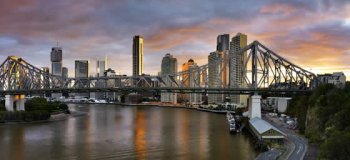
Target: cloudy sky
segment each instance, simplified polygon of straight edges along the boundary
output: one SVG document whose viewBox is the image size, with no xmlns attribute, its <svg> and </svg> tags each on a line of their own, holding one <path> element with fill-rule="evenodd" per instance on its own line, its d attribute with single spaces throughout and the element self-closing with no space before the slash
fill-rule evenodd
<svg viewBox="0 0 350 160">
<path fill-rule="evenodd" d="M 155 74 L 159 71 L 162 57 L 167 53 L 173 54 L 178 60 L 179 66 L 191 57 L 200 65 L 207 63 L 208 53 L 215 50 L 217 34 L 229 33 L 234 36 L 238 31 L 248 35 L 248 43 L 257 40 L 287 59 L 315 73 L 321 73 L 337 71 L 343 71 L 350 77 L 350 0 L 282 0 L 278 1 L 268 0 L 247 0 L 243 1 L 221 0 L 102 0 L 59 0 L 55 1 L 41 0 L 0 0 L 0 61 L 4 60 L 9 55 L 19 56 L 38 67 L 50 66 L 49 55 L 52 46 L 56 46 L 57 40 L 63 48 L 63 65 L 68 67 L 70 71 L 70 77 L 74 75 L 74 60 L 79 59 L 91 60 L 90 72 L 95 72 L 96 60 L 101 59 L 108 55 L 110 67 L 123 74 L 131 74 L 132 36 L 140 33 L 144 38 L 145 62 L 145 73 Z"/>
</svg>

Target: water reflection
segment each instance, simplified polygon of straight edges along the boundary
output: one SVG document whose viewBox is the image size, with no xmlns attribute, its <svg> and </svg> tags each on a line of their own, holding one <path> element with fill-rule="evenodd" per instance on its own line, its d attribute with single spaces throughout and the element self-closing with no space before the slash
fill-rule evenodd
<svg viewBox="0 0 350 160">
<path fill-rule="evenodd" d="M 172 108 L 154 107 L 126 107 L 111 105 L 70 105 L 70 109 L 87 112 L 87 116 L 71 118 L 61 121 L 46 123 L 11 125 L 0 125 L 0 155 L 1 159 L 254 159 L 256 154 L 249 140 L 246 136 L 240 134 L 232 135 L 228 134 L 227 125 L 224 115 L 214 114 L 192 110 Z"/>
<path fill-rule="evenodd" d="M 23 152 L 25 148 L 24 143 L 24 138 L 25 134 L 23 129 L 21 128 L 16 128 L 12 131 L 8 132 L 9 135 L 14 135 L 10 137 L 10 139 L 9 143 L 10 147 L 8 149 L 9 154 L 10 158 L 10 159 L 19 160 L 24 159 L 24 157 Z"/>
<path fill-rule="evenodd" d="M 144 112 L 137 110 L 136 114 L 135 131 L 135 147 L 138 160 L 139 159 L 145 159 L 146 150 L 145 133 L 145 127 L 146 129 L 145 123 L 145 119 Z"/>
<path fill-rule="evenodd" d="M 210 149 L 209 143 L 208 132 L 209 132 L 208 127 L 208 114 L 205 114 L 201 113 L 199 117 L 199 155 L 200 155 L 199 159 L 208 159 L 208 157 L 207 156 Z"/>
</svg>

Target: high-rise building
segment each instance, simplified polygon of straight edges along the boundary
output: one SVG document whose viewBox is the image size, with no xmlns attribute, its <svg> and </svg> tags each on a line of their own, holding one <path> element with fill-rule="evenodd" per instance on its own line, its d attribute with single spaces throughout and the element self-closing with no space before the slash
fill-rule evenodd
<svg viewBox="0 0 350 160">
<path fill-rule="evenodd" d="M 68 68 L 66 67 L 62 67 L 62 75 L 63 79 L 67 79 L 68 77 Z"/>
<path fill-rule="evenodd" d="M 62 77 L 64 80 L 68 79 L 68 68 L 66 67 L 62 67 Z M 69 96 L 69 93 L 67 91 L 63 91 L 62 94 L 62 96 L 67 97 Z"/>
<path fill-rule="evenodd" d="M 186 88 L 187 87 L 196 87 L 200 86 L 200 73 L 199 66 L 195 63 L 193 59 L 191 59 L 187 61 L 189 62 L 183 64 L 182 67 L 182 72 L 184 72 L 184 74 L 182 76 L 182 81 Z M 184 100 L 182 101 L 187 101 L 191 103 L 200 103 L 202 100 L 202 95 L 199 93 L 191 93 L 189 94 L 182 94 L 181 97 Z"/>
<path fill-rule="evenodd" d="M 247 46 L 247 35 L 240 33 L 233 37 L 230 43 L 230 57 L 232 57 L 230 60 L 230 88 L 243 88 L 247 87 L 247 85 L 245 81 L 243 75 L 247 74 L 247 70 L 245 66 L 245 62 L 247 61 L 247 53 L 245 52 L 239 53 L 237 52 L 246 46 Z M 238 104 L 245 105 L 246 107 L 248 97 L 247 95 L 231 95 L 231 102 Z"/>
<path fill-rule="evenodd" d="M 118 96 L 116 93 L 117 92 L 107 92 L 106 95 L 106 99 L 109 101 L 116 101 Z M 112 68 L 107 68 L 109 69 L 105 70 L 104 75 L 107 77 L 113 77 L 117 76 L 115 70 L 110 69 Z M 106 86 L 110 88 L 114 88 L 118 85 L 116 80 L 114 79 L 109 79 L 108 81 L 107 79 L 107 83 Z"/>
<path fill-rule="evenodd" d="M 163 57 L 161 65 L 161 71 L 160 76 L 164 77 L 164 80 L 167 85 L 168 83 L 168 86 L 163 86 L 166 87 L 172 87 L 176 84 L 172 84 L 170 78 L 169 80 L 166 76 L 173 74 L 175 74 L 177 71 L 177 59 L 173 57 L 170 53 L 168 53 Z M 174 103 L 178 102 L 177 101 L 177 93 L 161 93 L 161 102 Z"/>
<path fill-rule="evenodd" d="M 144 57 L 143 48 L 143 37 L 139 35 L 137 35 L 133 37 L 133 46 L 132 50 L 133 54 L 133 59 L 132 63 L 133 67 L 133 76 L 138 76 L 142 75 L 143 71 L 143 55 Z"/>
<path fill-rule="evenodd" d="M 222 51 L 226 51 L 230 49 L 230 35 L 228 34 L 221 34 L 223 35 L 218 35 L 217 40 L 217 51 L 222 52 Z"/>
<path fill-rule="evenodd" d="M 42 81 L 43 85 L 43 88 L 49 88 L 50 86 L 50 80 L 49 76 L 50 72 L 49 70 L 51 70 L 47 67 L 42 67 L 43 75 L 43 83 Z M 48 92 L 46 92 L 45 95 L 47 97 L 51 97 L 51 94 Z"/>
<path fill-rule="evenodd" d="M 102 77 L 106 76 L 104 74 L 106 70 L 107 58 L 104 59 L 106 60 L 97 60 L 96 67 L 96 77 Z M 90 98 L 101 99 L 106 99 L 106 97 L 107 93 L 101 92 L 91 92 L 90 94 Z M 95 86 L 97 87 L 101 87 L 101 88 L 106 86 L 106 82 L 102 80 L 99 80 L 95 82 Z"/>
<path fill-rule="evenodd" d="M 51 72 L 53 75 L 62 76 L 62 48 L 60 47 L 53 47 L 51 51 L 51 61 L 52 63 Z"/>
<path fill-rule="evenodd" d="M 226 59 L 228 58 L 229 52 L 230 51 L 222 51 L 224 52 L 214 51 L 216 52 L 211 52 L 209 56 L 208 57 L 208 87 L 211 88 L 224 88 L 228 85 L 229 79 L 229 65 Z M 225 95 L 223 94 L 208 94 L 208 103 L 212 103 L 210 104 L 217 103 L 215 104 L 223 103 L 225 99 Z"/>
<path fill-rule="evenodd" d="M 87 60 L 76 60 L 75 63 L 75 78 L 88 78 L 89 76 L 89 61 Z"/>
<path fill-rule="evenodd" d="M 98 60 L 97 62 L 96 69 L 96 73 L 97 77 L 101 77 L 104 76 L 104 73 L 106 69 L 106 61 L 104 60 Z"/>
<path fill-rule="evenodd" d="M 51 73 L 56 76 L 62 76 L 62 48 L 60 47 L 53 47 L 51 50 L 51 56 L 50 54 L 51 60 L 51 64 L 52 62 L 51 69 Z M 57 98 L 62 96 L 62 94 L 60 93 L 52 93 L 51 96 L 51 98 Z"/>
<path fill-rule="evenodd" d="M 75 63 L 75 77 L 76 79 L 83 78 L 88 78 L 89 76 L 89 61 L 87 60 L 76 60 Z M 78 93 L 80 94 L 75 94 L 81 97 L 89 97 L 90 95 L 90 93 Z M 84 85 L 79 87 L 82 87 L 88 83 L 87 80 L 83 79 L 79 81 L 83 82 L 79 85 Z"/>
<path fill-rule="evenodd" d="M 170 53 L 168 53 L 163 57 L 161 65 L 161 75 L 173 74 L 177 72 L 177 59 L 173 57 Z"/>
</svg>

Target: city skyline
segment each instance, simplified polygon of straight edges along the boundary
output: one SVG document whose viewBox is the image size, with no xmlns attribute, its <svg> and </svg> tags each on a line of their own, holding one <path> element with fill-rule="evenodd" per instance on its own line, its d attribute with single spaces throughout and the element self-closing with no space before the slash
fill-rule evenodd
<svg viewBox="0 0 350 160">
<path fill-rule="evenodd" d="M 228 1 L 198 3 L 198 1 L 182 2 L 170 1 L 166 3 L 157 1 L 147 4 L 143 2 L 128 1 L 103 3 L 90 1 L 83 1 L 87 3 L 73 5 L 67 1 L 53 2 L 28 1 L 24 0 L 19 2 L 9 1 L 4 1 L 0 7 L 2 15 L 0 19 L 2 26 L 0 30 L 0 59 L 4 60 L 9 54 L 22 57 L 38 67 L 50 67 L 50 50 L 58 41 L 63 50 L 63 66 L 68 67 L 70 77 L 74 76 L 74 60 L 79 59 L 86 59 L 92 62 L 102 58 L 106 55 L 110 60 L 109 66 L 119 73 L 131 75 L 132 43 L 132 36 L 139 34 L 144 37 L 144 72 L 155 76 L 160 70 L 161 58 L 167 53 L 172 53 L 178 60 L 180 65 L 192 57 L 200 66 L 207 63 L 207 55 L 215 49 L 217 35 L 226 34 L 235 35 L 238 31 L 248 35 L 248 43 L 257 40 L 269 46 L 274 51 L 294 62 L 298 65 L 315 73 L 330 73 L 334 71 L 343 71 L 348 77 L 350 73 L 349 53 L 350 48 L 347 43 L 350 39 L 350 10 L 349 2 L 343 1 L 334 2 L 324 1 L 313 1 L 305 2 L 289 1 L 285 2 L 255 1 L 228 3 Z M 188 11 L 182 6 L 197 7 L 196 11 Z M 60 13 L 62 12 L 71 14 L 70 19 Z M 233 7 L 236 9 L 229 9 L 219 10 L 223 7 Z M 92 63 L 91 68 L 95 68 L 95 63 Z M 254 3 L 254 7 L 246 8 Z M 169 8 L 165 12 L 163 8 Z"/>
</svg>

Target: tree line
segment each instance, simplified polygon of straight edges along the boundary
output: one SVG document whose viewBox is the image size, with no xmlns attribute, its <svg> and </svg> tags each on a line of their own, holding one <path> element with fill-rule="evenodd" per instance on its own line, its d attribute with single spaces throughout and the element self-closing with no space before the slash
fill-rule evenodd
<svg viewBox="0 0 350 160">
<path fill-rule="evenodd" d="M 319 159 L 334 159 L 336 160 L 349 159 L 350 155 L 350 86 L 350 82 L 347 82 L 343 88 L 339 88 L 331 84 L 327 84 L 321 85 L 309 95 L 301 95 L 293 98 L 287 111 L 287 114 L 298 118 L 299 129 L 300 133 L 304 134 L 308 138 L 310 142 L 320 145 L 320 150 Z"/>
</svg>

